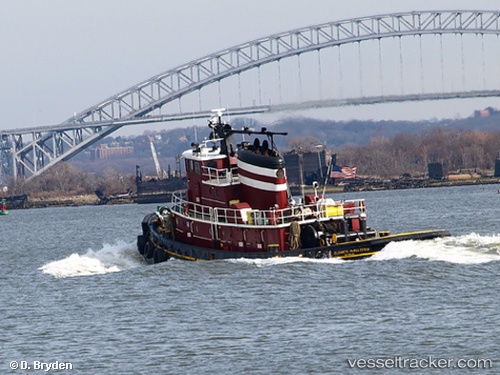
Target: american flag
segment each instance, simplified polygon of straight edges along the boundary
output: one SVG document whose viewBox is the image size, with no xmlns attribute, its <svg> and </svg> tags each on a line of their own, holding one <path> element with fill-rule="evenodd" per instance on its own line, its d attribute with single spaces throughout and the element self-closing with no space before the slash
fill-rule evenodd
<svg viewBox="0 0 500 375">
<path fill-rule="evenodd" d="M 332 167 L 332 172 L 331 170 L 330 178 L 339 179 L 352 179 L 356 177 L 356 173 L 357 167 L 353 166 L 343 166 L 341 167 L 336 165 Z"/>
</svg>

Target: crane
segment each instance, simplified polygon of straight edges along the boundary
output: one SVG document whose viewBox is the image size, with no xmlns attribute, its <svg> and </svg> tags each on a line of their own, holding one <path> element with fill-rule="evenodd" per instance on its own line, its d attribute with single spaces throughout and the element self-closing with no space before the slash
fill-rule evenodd
<svg viewBox="0 0 500 375">
<path fill-rule="evenodd" d="M 153 141 L 152 137 L 148 135 L 149 140 L 150 142 L 150 146 L 152 155 L 156 170 L 156 172 L 158 179 L 164 179 L 168 178 L 167 173 L 160 166 L 156 150 Z"/>
<path fill-rule="evenodd" d="M 381 125 L 372 137 L 372 139 L 373 139 L 377 138 L 379 134 L 383 127 L 383 125 Z"/>
</svg>

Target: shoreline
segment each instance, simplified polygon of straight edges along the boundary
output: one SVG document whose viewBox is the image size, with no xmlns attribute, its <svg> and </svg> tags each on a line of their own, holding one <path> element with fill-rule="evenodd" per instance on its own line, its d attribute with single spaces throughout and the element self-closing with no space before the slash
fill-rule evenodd
<svg viewBox="0 0 500 375">
<path fill-rule="evenodd" d="M 20 207 L 19 209 L 45 208 L 50 207 L 73 207 L 84 206 L 99 205 L 100 203 L 98 198 L 93 194 L 86 194 L 88 195 L 68 196 L 61 197 L 55 198 L 34 198 L 28 197 L 27 201 L 24 203 L 24 207 Z"/>
<path fill-rule="evenodd" d="M 325 189 L 323 186 L 317 188 L 318 193 L 322 194 L 323 190 L 328 194 L 347 192 L 412 189 L 459 186 L 480 185 L 500 184 L 500 179 L 495 177 L 484 177 L 482 178 L 476 178 L 456 180 L 442 180 L 442 181 L 423 179 L 393 180 L 359 180 L 352 183 L 337 185 L 327 185 Z M 114 199 L 107 202 L 102 202 L 95 194 L 86 194 L 88 195 L 68 196 L 53 198 L 32 198 L 28 197 L 23 207 L 6 207 L 10 210 L 39 208 L 58 207 L 71 207 L 101 205 L 132 204 L 140 204 L 131 199 Z M 293 196 L 300 196 L 300 186 L 290 186 L 290 190 Z M 303 186 L 304 194 L 314 194 L 315 190 L 312 186 Z"/>
<path fill-rule="evenodd" d="M 447 180 L 413 179 L 376 180 L 368 179 L 360 179 L 351 183 L 346 183 L 342 185 L 327 185 L 325 192 L 328 193 L 355 192 L 369 191 L 394 190 L 446 187 L 457 186 L 479 185 L 500 184 L 500 178 L 494 177 L 481 177 L 478 178 Z M 291 186 L 290 189 L 293 195 L 300 195 L 301 186 Z M 313 194 L 315 189 L 311 186 L 303 186 L 304 194 Z M 319 194 L 323 192 L 323 185 L 317 188 Z"/>
</svg>

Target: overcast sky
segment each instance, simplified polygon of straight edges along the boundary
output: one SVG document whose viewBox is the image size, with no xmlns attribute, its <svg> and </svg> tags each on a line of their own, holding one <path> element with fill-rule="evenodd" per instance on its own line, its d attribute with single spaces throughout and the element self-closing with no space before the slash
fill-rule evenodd
<svg viewBox="0 0 500 375">
<path fill-rule="evenodd" d="M 363 16 L 413 10 L 466 9 L 499 10 L 500 5 L 490 0 L 452 0 L 446 1 L 428 0 L 341 0 L 246 0 L 0 0 L 0 130 L 61 123 L 73 115 L 143 80 L 187 62 L 228 47 L 271 34 L 320 23 Z M 454 111 L 451 107 L 451 113 L 460 113 L 462 105 Z M 436 105 L 428 105 L 430 115 Z"/>
</svg>

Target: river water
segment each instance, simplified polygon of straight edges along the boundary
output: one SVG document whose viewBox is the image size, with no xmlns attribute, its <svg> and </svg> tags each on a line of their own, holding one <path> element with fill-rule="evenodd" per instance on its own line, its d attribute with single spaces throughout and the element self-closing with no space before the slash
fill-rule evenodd
<svg viewBox="0 0 500 375">
<path fill-rule="evenodd" d="M 144 264 L 136 251 L 135 242 L 143 216 L 154 209 L 155 205 L 98 206 L 17 210 L 0 219 L 2 237 L 0 256 L 0 373 L 137 374 L 271 374 L 438 373 L 457 373 L 458 367 L 468 367 L 474 373 L 500 373 L 498 292 L 500 267 L 499 185 L 487 185 L 341 194 L 335 198 L 366 198 L 369 226 L 396 232 L 435 228 L 449 228 L 453 237 L 422 242 L 409 241 L 390 244 L 373 258 L 355 261 L 291 259 L 248 260 L 186 262 L 176 260 L 156 265 Z"/>
</svg>

